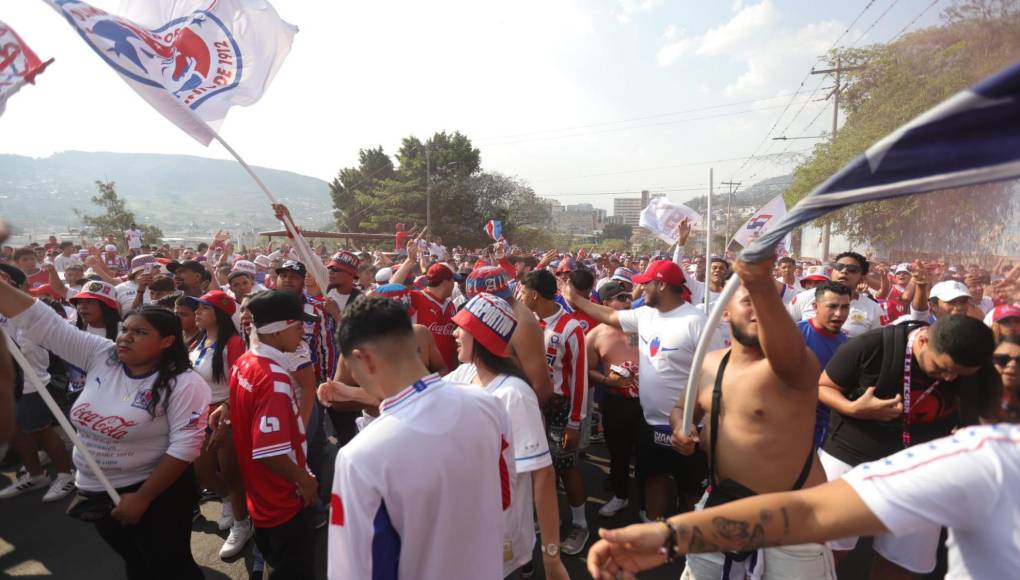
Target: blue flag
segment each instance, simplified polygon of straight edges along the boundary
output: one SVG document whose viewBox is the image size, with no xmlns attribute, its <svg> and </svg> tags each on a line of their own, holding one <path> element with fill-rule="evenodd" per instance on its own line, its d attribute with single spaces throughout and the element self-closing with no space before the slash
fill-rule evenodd
<svg viewBox="0 0 1020 580">
<path fill-rule="evenodd" d="M 495 241 L 499 241 L 503 239 L 502 228 L 502 224 L 501 220 L 489 220 L 486 224 L 484 228 L 485 231 L 490 238 Z"/>
<path fill-rule="evenodd" d="M 852 204 L 1010 179 L 1020 176 L 1020 62 L 959 93 L 909 122 L 878 142 L 815 189 L 795 206 L 783 219 L 743 252 L 741 258 L 754 263 L 773 255 L 771 248 L 792 230 L 827 213 Z"/>
</svg>

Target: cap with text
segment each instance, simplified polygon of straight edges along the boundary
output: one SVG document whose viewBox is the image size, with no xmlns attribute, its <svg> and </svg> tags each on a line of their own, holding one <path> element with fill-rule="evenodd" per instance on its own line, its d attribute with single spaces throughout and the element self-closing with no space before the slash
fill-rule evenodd
<svg viewBox="0 0 1020 580">
<path fill-rule="evenodd" d="M 474 340 L 495 355 L 501 357 L 507 357 L 509 343 L 517 324 L 511 306 L 503 299 L 488 293 L 481 293 L 469 300 L 464 307 L 454 316 L 453 321 L 456 325 L 472 336 Z"/>
</svg>

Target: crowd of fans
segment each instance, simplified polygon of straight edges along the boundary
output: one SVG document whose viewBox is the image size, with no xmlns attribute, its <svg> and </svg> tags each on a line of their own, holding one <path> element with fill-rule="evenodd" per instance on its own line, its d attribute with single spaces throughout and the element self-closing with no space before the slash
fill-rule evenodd
<svg viewBox="0 0 1020 580">
<path fill-rule="evenodd" d="M 400 226 L 394 251 L 312 248 L 299 236 L 276 247 L 236 247 L 225 232 L 196 247 L 144 244 L 137 227 L 96 244 L 56 239 L 0 252 L 0 327 L 26 356 L 31 368 L 14 365 L 1 342 L 0 376 L 14 387 L 16 403 L 0 402 L 0 435 L 9 438 L 5 462 L 18 468 L 18 479 L 0 491 L 0 501 L 39 490 L 45 503 L 71 498 L 67 514 L 88 522 L 124 561 L 127 578 L 202 578 L 189 544 L 200 501 L 221 501 L 222 558 L 234 558 L 254 539 L 256 575 L 271 569 L 273 578 L 314 578 L 314 530 L 329 524 L 328 567 L 330 578 L 528 578 L 541 566 L 547 578 L 567 578 L 561 555 L 576 556 L 591 546 L 588 497 L 580 467 L 592 442 L 606 441 L 612 498 L 596 511 L 606 525 L 635 500 L 647 528 L 606 534 L 588 558 L 593 575 L 628 573 L 660 564 L 685 551 L 716 553 L 688 559 L 685 578 L 717 578 L 735 565 L 768 578 L 833 577 L 834 564 L 856 541 L 845 538 L 827 545 L 811 535 L 789 550 L 727 540 L 754 528 L 754 522 L 692 540 L 693 526 L 669 516 L 772 492 L 821 488 L 824 481 L 847 480 L 886 526 L 860 529 L 876 534 L 874 578 L 901 578 L 933 570 L 941 522 L 896 528 L 859 471 L 904 449 L 929 446 L 969 424 L 1016 420 L 1020 414 L 1020 259 L 890 262 L 849 251 L 823 261 L 784 256 L 762 264 L 744 264 L 731 255 L 685 255 L 690 226 L 683 222 L 673 251 L 641 253 L 533 249 L 500 241 L 484 248 L 445 247 L 440 239 Z M 698 395 L 698 432 L 682 432 L 683 396 L 708 312 L 734 274 L 744 283 L 715 330 Z M 35 384 L 54 394 L 87 450 L 122 497 L 115 507 L 79 449 L 69 450 Z"/>
</svg>

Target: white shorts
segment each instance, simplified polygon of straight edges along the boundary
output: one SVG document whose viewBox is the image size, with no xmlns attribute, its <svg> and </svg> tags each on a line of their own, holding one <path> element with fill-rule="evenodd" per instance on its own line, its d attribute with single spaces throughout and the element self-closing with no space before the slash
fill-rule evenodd
<svg viewBox="0 0 1020 580">
<path fill-rule="evenodd" d="M 723 575 L 725 563 L 724 555 L 720 553 L 698 554 L 687 555 L 687 564 L 680 580 L 698 580 L 739 579 L 750 578 L 766 580 L 837 580 L 832 553 L 828 547 L 820 544 L 803 544 L 799 545 L 767 548 L 759 551 L 758 558 L 763 558 L 763 563 L 756 565 L 754 570 L 746 569 L 752 562 L 753 556 L 742 562 L 733 562 L 726 576 Z"/>
<path fill-rule="evenodd" d="M 874 536 L 874 550 L 887 560 L 914 573 L 925 574 L 932 572 L 936 565 L 936 558 L 941 528 L 935 524 L 913 533 L 896 536 L 888 532 Z M 841 478 L 853 467 L 819 449 L 818 455 L 829 482 Z M 858 538 L 852 537 L 827 542 L 828 546 L 835 551 L 848 551 L 855 548 Z"/>
</svg>

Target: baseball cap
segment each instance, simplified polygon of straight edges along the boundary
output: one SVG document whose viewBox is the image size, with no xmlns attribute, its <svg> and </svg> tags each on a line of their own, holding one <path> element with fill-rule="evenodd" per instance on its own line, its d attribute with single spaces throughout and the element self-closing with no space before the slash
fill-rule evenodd
<svg viewBox="0 0 1020 580">
<path fill-rule="evenodd" d="M 56 300 L 63 300 L 64 297 L 59 294 L 50 284 L 46 283 L 34 288 L 28 290 L 32 296 L 37 297 L 47 296 Z"/>
<path fill-rule="evenodd" d="M 963 297 L 971 298 L 971 295 L 967 287 L 961 282 L 954 280 L 947 280 L 935 284 L 930 291 L 929 298 L 933 298 L 943 302 L 949 302 L 958 298 Z"/>
<path fill-rule="evenodd" d="M 505 300 L 509 299 L 511 295 L 508 277 L 505 271 L 501 267 L 486 266 L 485 267 L 476 269 L 467 277 L 465 285 L 466 294 L 470 298 L 483 293 L 491 294 Z"/>
<path fill-rule="evenodd" d="M 235 272 L 239 272 L 247 274 L 250 276 L 254 277 L 257 271 L 255 263 L 247 260 L 237 260 L 232 267 L 231 274 Z"/>
<path fill-rule="evenodd" d="M 682 271 L 676 263 L 666 260 L 659 260 L 651 262 L 643 274 L 632 276 L 632 282 L 639 284 L 646 284 L 652 281 L 661 281 L 673 286 L 679 287 L 684 285 L 686 280 Z"/>
<path fill-rule="evenodd" d="M 1020 318 L 1020 305 L 1016 304 L 1002 304 L 993 309 L 992 320 L 994 324 L 1008 318 Z"/>
<path fill-rule="evenodd" d="M 304 264 L 296 260 L 286 260 L 275 271 L 278 275 L 285 271 L 295 272 L 304 277 L 307 273 L 307 271 Z"/>
<path fill-rule="evenodd" d="M 353 276 L 357 276 L 360 260 L 356 255 L 348 251 L 340 251 L 333 255 L 327 265 L 327 268 L 343 271 Z"/>
<path fill-rule="evenodd" d="M 152 254 L 142 254 L 132 258 L 130 265 L 130 273 L 132 275 L 144 270 L 146 266 L 151 264 L 154 268 L 155 258 Z"/>
<path fill-rule="evenodd" d="M 624 267 L 620 267 L 615 269 L 612 276 L 611 275 L 611 280 L 629 283 L 633 282 L 634 271 Z"/>
<path fill-rule="evenodd" d="M 904 272 L 909 273 L 911 272 L 909 263 L 902 263 L 897 265 L 894 271 L 894 274 L 898 274 Z"/>
<path fill-rule="evenodd" d="M 115 310 L 119 310 L 119 304 L 116 298 L 116 291 L 114 286 L 108 283 L 96 280 L 85 283 L 80 291 L 69 300 L 72 304 L 79 300 L 86 299 L 95 299 Z"/>
<path fill-rule="evenodd" d="M 9 264 L 0 263 L 0 270 L 7 274 L 10 278 L 12 282 L 16 287 L 23 288 L 27 281 L 27 276 L 19 269 Z"/>
<path fill-rule="evenodd" d="M 446 280 L 453 280 L 459 282 L 463 280 L 461 276 L 455 272 L 451 266 L 443 261 L 430 266 L 426 274 L 429 286 L 434 286 Z"/>
<path fill-rule="evenodd" d="M 418 290 L 424 290 L 428 286 L 429 278 L 425 275 L 420 275 L 413 280 L 412 285 L 413 289 Z"/>
<path fill-rule="evenodd" d="M 247 306 L 253 317 L 254 324 L 257 330 L 263 333 L 274 333 L 288 328 L 292 322 L 317 322 L 321 317 L 305 311 L 300 297 L 292 293 L 272 290 L 258 293 L 248 301 Z"/>
<path fill-rule="evenodd" d="M 198 303 L 206 305 L 224 312 L 229 316 L 233 316 L 236 310 L 237 304 L 225 292 L 218 290 L 214 290 L 208 292 L 197 299 Z"/>
<path fill-rule="evenodd" d="M 829 266 L 819 265 L 808 266 L 804 271 L 804 275 L 800 281 L 803 286 L 803 282 L 817 281 L 822 282 L 830 280 L 830 270 Z"/>
<path fill-rule="evenodd" d="M 263 255 L 259 255 L 254 258 L 253 264 L 259 267 L 268 268 L 272 266 L 272 260 L 269 256 Z"/>
<path fill-rule="evenodd" d="M 166 265 L 166 269 L 171 273 L 175 273 L 179 269 L 191 270 L 202 275 L 206 275 L 206 269 L 200 262 L 193 260 L 187 260 L 183 262 L 172 262 Z"/>
<path fill-rule="evenodd" d="M 378 284 L 387 284 L 393 275 L 393 268 L 389 267 L 385 267 L 378 270 L 375 275 L 375 282 Z"/>
<path fill-rule="evenodd" d="M 517 325 L 511 306 L 501 298 L 484 292 L 471 298 L 459 312 L 453 317 L 453 322 L 469 334 L 479 343 L 495 355 L 501 357 L 508 356 L 507 350 L 510 340 Z"/>
<path fill-rule="evenodd" d="M 113 244 L 109 244 L 105 246 L 104 251 L 109 252 L 115 252 L 117 251 L 117 247 Z"/>
<path fill-rule="evenodd" d="M 402 284 L 391 283 L 393 284 L 384 284 L 377 287 L 371 294 L 380 296 L 398 301 L 406 307 L 409 315 L 413 315 L 414 311 L 411 299 L 411 289 Z"/>
<path fill-rule="evenodd" d="M 602 303 L 606 303 L 621 294 L 629 292 L 628 288 L 623 284 L 625 283 L 616 280 L 612 280 L 606 283 L 598 290 L 598 297 Z"/>
</svg>

